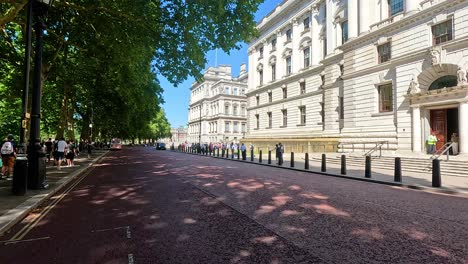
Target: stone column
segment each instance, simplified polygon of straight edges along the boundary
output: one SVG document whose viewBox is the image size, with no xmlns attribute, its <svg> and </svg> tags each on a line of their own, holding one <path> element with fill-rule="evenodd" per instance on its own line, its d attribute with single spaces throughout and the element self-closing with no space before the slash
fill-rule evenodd
<svg viewBox="0 0 468 264">
<path fill-rule="evenodd" d="M 459 153 L 467 155 L 468 153 L 468 102 L 461 102 L 459 106 L 459 136 Z"/>
<path fill-rule="evenodd" d="M 419 0 L 406 0 L 405 3 L 405 16 L 411 15 L 419 10 Z"/>
<path fill-rule="evenodd" d="M 349 40 L 358 36 L 358 0 L 348 0 L 348 34 Z"/>
<path fill-rule="evenodd" d="M 319 32 L 320 34 L 318 19 L 319 21 L 319 13 L 320 7 L 319 5 L 315 5 L 312 9 L 311 24 L 311 37 L 312 41 L 311 56 L 311 64 L 314 65 L 318 65 L 321 57 L 320 52 L 320 45 Z"/>
<path fill-rule="evenodd" d="M 370 21 L 371 21 L 369 9 L 370 8 L 370 4 L 369 0 L 359 0 L 359 34 L 361 34 L 370 30 Z"/>
<path fill-rule="evenodd" d="M 334 52 L 334 50 L 336 46 L 335 33 L 335 26 L 333 22 L 334 18 L 333 18 L 335 7 L 334 9 L 334 5 L 333 1 L 326 1 L 326 27 L 327 47 L 327 55 L 335 53 Z"/>
<path fill-rule="evenodd" d="M 420 108 L 419 106 L 416 106 L 412 107 L 412 151 L 418 153 L 422 151 L 421 140 L 421 119 Z"/>
</svg>

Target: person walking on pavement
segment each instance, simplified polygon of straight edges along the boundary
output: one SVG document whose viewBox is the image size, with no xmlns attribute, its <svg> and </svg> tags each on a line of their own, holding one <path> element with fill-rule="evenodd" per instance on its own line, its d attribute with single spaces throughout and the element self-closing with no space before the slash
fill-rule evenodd
<svg viewBox="0 0 468 264">
<path fill-rule="evenodd" d="M 89 139 L 86 146 L 88 157 L 89 160 L 91 158 L 92 150 L 93 147 L 90 140 Z"/>
<path fill-rule="evenodd" d="M 67 166 L 70 167 L 74 166 L 74 160 L 76 153 L 76 148 L 73 141 L 71 140 L 70 140 L 67 147 L 68 150 L 66 155 L 67 161 Z"/>
<path fill-rule="evenodd" d="M 44 144 L 46 148 L 46 156 L 48 160 L 48 163 L 50 163 L 50 161 L 53 149 L 53 143 L 50 137 Z"/>
<path fill-rule="evenodd" d="M 427 146 L 428 154 L 434 154 L 436 150 L 437 137 L 436 136 L 434 132 L 435 131 L 431 131 L 431 132 L 427 139 Z"/>
<path fill-rule="evenodd" d="M 14 139 L 13 135 L 9 133 L 6 140 L 2 143 L 1 148 L 2 165 L 2 173 L 8 180 L 8 178 L 13 176 L 14 162 L 15 164 L 16 154 L 16 145 L 13 139 Z"/>
<path fill-rule="evenodd" d="M 278 145 L 278 155 L 279 153 L 278 160 L 278 165 L 282 166 L 283 162 L 283 158 L 284 148 L 282 144 L 280 142 Z"/>
<path fill-rule="evenodd" d="M 67 149 L 67 143 L 66 143 L 64 138 L 63 137 L 58 141 L 57 146 L 57 169 L 60 170 L 61 170 L 61 166 L 62 160 L 66 159 L 65 158 L 65 152 Z"/>
<path fill-rule="evenodd" d="M 246 160 L 246 145 L 245 147 L 244 143 L 242 143 L 240 148 L 242 155 L 242 160 Z"/>
</svg>

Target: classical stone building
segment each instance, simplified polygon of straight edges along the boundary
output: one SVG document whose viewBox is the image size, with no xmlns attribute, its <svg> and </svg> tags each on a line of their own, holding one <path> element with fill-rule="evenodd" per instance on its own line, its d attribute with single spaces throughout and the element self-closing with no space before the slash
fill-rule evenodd
<svg viewBox="0 0 468 264">
<path fill-rule="evenodd" d="M 244 137 L 246 132 L 247 108 L 246 96 L 247 84 L 247 76 L 246 65 L 242 64 L 239 77 L 233 78 L 231 74 L 231 66 L 221 65 L 218 67 L 209 67 L 204 74 L 203 81 L 194 83 L 191 87 L 191 91 L 188 121 L 188 143 L 229 142 L 237 142 Z"/>
<path fill-rule="evenodd" d="M 179 146 L 178 145 L 187 141 L 187 128 L 183 127 L 178 127 L 180 128 L 171 128 L 171 137 L 169 141 L 172 142 L 174 142 L 175 146 Z"/>
<path fill-rule="evenodd" d="M 459 135 L 459 153 L 468 153 L 468 88 L 466 80 L 466 70 L 468 66 L 468 1 L 458 0 L 335 0 L 290 0 L 283 2 L 258 23 L 260 37 L 250 43 L 249 51 L 248 130 L 246 141 L 269 146 L 279 141 L 297 151 L 319 151 L 343 148 L 368 149 L 380 144 L 391 152 L 425 152 L 425 140 L 431 131 L 437 134 L 439 148 L 449 141 L 455 132 Z"/>
</svg>

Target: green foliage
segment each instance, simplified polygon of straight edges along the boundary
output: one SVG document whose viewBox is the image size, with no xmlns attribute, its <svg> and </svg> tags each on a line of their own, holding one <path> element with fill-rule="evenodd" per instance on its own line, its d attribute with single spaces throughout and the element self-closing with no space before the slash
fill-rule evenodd
<svg viewBox="0 0 468 264">
<path fill-rule="evenodd" d="M 55 135 L 73 137 L 78 132 L 82 138 L 97 137 L 108 139 L 112 137 L 129 138 L 161 138 L 170 134 L 170 126 L 161 108 L 163 88 L 157 79 L 157 74 L 161 74 L 174 84 L 179 84 L 190 75 L 198 77 L 206 62 L 205 53 L 216 48 L 221 48 L 227 52 L 241 41 L 247 41 L 256 35 L 253 16 L 261 0 L 206 0 L 202 1 L 126 0 L 105 0 L 101 1 L 81 0 L 55 1 L 46 19 L 47 31 L 44 35 L 42 110 L 41 129 L 43 137 Z M 6 0 L 0 2 L 0 105 L 0 134 L 17 133 L 19 126 L 23 83 L 24 39 L 27 0 Z"/>
</svg>

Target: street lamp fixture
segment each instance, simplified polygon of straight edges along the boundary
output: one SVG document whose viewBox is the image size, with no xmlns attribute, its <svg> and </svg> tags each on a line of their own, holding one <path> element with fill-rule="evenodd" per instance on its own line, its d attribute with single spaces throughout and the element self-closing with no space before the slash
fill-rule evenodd
<svg viewBox="0 0 468 264">
<path fill-rule="evenodd" d="M 42 40 L 43 32 L 46 28 L 44 21 L 46 15 L 49 8 L 52 4 L 54 0 L 30 0 L 29 5 L 32 5 L 32 11 L 34 19 L 35 41 L 34 75 L 33 82 L 31 116 L 31 123 L 28 156 L 28 187 L 32 189 L 40 189 L 47 188 L 47 184 L 45 181 L 46 170 L 45 165 L 44 154 L 40 145 L 40 136 L 41 100 L 42 82 L 41 78 L 42 74 L 42 57 L 43 45 Z"/>
</svg>

